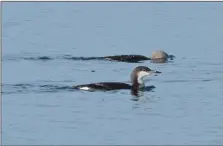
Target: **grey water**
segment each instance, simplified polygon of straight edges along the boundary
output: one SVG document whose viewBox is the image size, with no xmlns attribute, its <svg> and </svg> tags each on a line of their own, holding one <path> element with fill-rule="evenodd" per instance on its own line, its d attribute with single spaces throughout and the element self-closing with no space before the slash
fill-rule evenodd
<svg viewBox="0 0 223 146">
<path fill-rule="evenodd" d="M 40 145 L 61 144 L 65 145 L 86 144 L 203 144 L 212 145 L 223 144 L 223 58 L 223 2 L 217 2 L 3 2 L 2 17 L 2 38 L 3 44 L 2 53 L 2 85 L 2 144 L 9 145 Z M 157 87 L 151 92 L 145 92 L 135 100 L 128 90 L 101 92 L 74 91 L 68 88 L 73 85 L 105 81 L 116 81 L 130 83 L 130 73 L 138 65 L 143 65 L 163 72 L 158 76 L 153 76 L 146 78 L 146 85 L 153 85 Z M 89 57 L 123 54 L 136 54 L 148 56 L 156 49 L 161 49 L 176 56 L 175 60 L 162 64 L 158 64 L 147 61 L 136 63 L 115 62 L 98 60 L 75 60 L 63 58 L 64 56 Z"/>
</svg>

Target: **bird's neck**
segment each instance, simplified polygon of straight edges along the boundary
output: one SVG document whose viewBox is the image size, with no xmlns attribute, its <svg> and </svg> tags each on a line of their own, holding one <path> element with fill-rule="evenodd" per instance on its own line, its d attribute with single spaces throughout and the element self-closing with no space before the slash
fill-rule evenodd
<svg viewBox="0 0 223 146">
<path fill-rule="evenodd" d="M 143 82 L 142 78 L 135 77 L 132 82 L 133 89 L 134 88 L 138 88 L 139 89 L 140 88 L 144 88 L 145 87 L 144 80 Z"/>
</svg>

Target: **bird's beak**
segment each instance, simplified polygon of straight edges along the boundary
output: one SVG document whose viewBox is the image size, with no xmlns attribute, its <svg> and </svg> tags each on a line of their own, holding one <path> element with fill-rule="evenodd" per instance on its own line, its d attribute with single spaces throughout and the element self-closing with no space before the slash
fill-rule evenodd
<svg viewBox="0 0 223 146">
<path fill-rule="evenodd" d="M 160 74 L 158 73 L 163 73 L 159 71 L 155 71 L 155 73 Z"/>
<path fill-rule="evenodd" d="M 171 61 L 172 60 L 176 58 L 174 55 L 168 55 L 168 57 Z"/>
<path fill-rule="evenodd" d="M 161 73 L 163 72 L 157 71 L 152 70 L 151 72 L 150 70 L 150 73 L 155 75 L 156 76 Z"/>
</svg>

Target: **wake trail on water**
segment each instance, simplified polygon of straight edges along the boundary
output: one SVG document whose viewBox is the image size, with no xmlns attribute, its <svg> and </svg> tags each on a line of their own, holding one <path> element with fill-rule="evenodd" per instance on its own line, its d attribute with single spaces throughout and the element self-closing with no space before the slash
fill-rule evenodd
<svg viewBox="0 0 223 146">
<path fill-rule="evenodd" d="M 5 94 L 22 93 L 28 93 L 33 92 L 37 93 L 48 92 L 53 92 L 70 91 L 74 91 L 74 89 L 70 86 L 59 85 L 45 84 L 41 85 L 29 84 L 3 84 L 2 86 L 3 88 L 2 93 Z"/>
<path fill-rule="evenodd" d="M 73 61 L 78 60 L 76 61 L 80 60 L 84 60 L 82 61 L 89 60 L 106 60 L 106 58 L 102 57 L 77 57 L 69 55 L 64 55 L 62 56 L 55 56 L 57 57 L 49 56 L 45 56 L 29 57 L 17 57 L 13 56 L 9 57 L 3 57 L 3 61 L 10 61 L 8 60 L 14 61 L 23 60 L 38 61 L 38 60 L 40 61 L 44 61 L 59 60 L 75 60 Z"/>
</svg>

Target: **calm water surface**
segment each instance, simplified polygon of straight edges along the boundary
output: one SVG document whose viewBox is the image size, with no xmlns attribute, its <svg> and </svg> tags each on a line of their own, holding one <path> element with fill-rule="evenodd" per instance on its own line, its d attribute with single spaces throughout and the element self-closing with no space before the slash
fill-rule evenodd
<svg viewBox="0 0 223 146">
<path fill-rule="evenodd" d="M 223 35 L 223 2 L 191 2 L 78 2 L 3 2 L 3 92 L 2 96 L 3 106 L 3 144 L 18 144 L 22 145 L 29 144 L 155 144 L 223 144 L 223 58 L 223 45 L 222 41 Z M 131 70 L 138 65 L 144 65 L 162 72 L 159 76 L 147 78 L 146 84 L 157 86 L 153 91 L 144 93 L 136 102 L 129 91 L 124 90 L 112 92 L 97 92 L 71 91 L 67 87 L 78 84 L 103 81 L 119 81 L 129 83 Z M 87 57 L 120 54 L 138 54 L 150 56 L 154 49 L 161 49 L 176 56 L 175 61 L 164 64 L 154 64 L 148 61 L 136 64 L 116 62 L 109 62 L 97 60 L 87 61 L 65 59 L 61 57 L 66 55 Z M 37 57 L 49 56 L 52 59 L 44 60 Z"/>
</svg>

